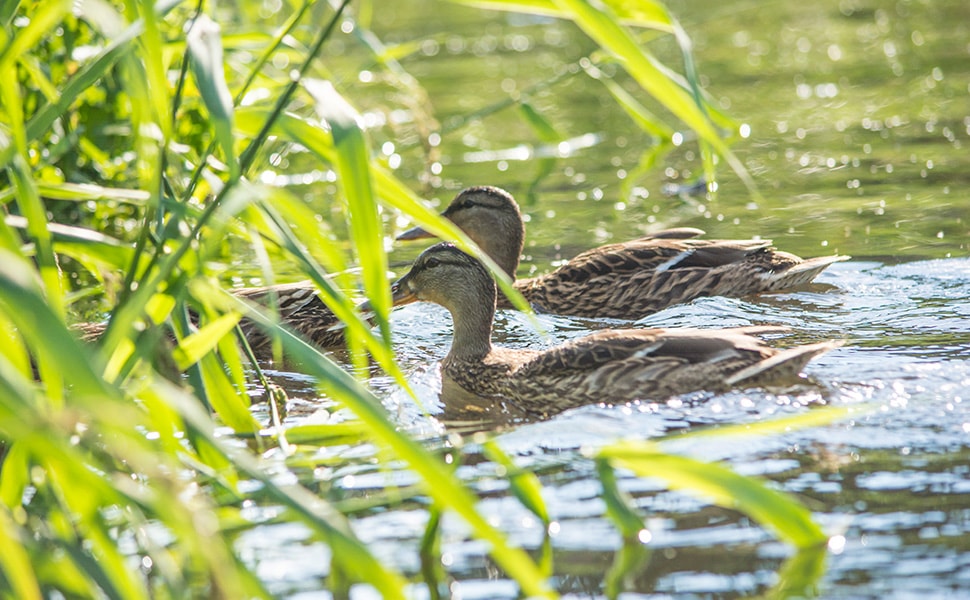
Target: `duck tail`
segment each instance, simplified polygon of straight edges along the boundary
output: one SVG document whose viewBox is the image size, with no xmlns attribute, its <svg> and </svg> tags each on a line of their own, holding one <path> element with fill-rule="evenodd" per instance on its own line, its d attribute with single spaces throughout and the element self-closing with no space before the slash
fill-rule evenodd
<svg viewBox="0 0 970 600">
<path fill-rule="evenodd" d="M 756 387 L 789 383 L 795 380 L 810 360 L 819 355 L 841 346 L 845 342 L 835 340 L 791 348 L 780 351 L 767 359 L 760 361 L 741 370 L 726 378 L 726 383 L 732 386 L 744 385 Z"/>
<path fill-rule="evenodd" d="M 851 256 L 840 255 L 836 256 L 825 256 L 808 259 L 801 261 L 787 269 L 772 274 L 769 279 L 767 291 L 782 290 L 810 283 L 825 269 L 834 263 L 849 260 Z"/>
</svg>

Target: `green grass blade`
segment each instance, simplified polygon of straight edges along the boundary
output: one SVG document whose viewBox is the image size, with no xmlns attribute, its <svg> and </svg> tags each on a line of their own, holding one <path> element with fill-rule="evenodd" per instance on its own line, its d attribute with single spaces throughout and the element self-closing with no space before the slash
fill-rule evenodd
<svg viewBox="0 0 970 600">
<path fill-rule="evenodd" d="M 159 22 L 154 0 L 137 0 L 139 9 L 145 28 L 139 39 L 140 45 L 143 49 L 140 58 L 145 74 L 144 82 L 146 95 L 150 103 L 151 111 L 146 111 L 153 125 L 157 127 L 165 140 L 171 138 L 171 101 L 166 73 L 166 65 L 162 64 L 165 56 Z"/>
<path fill-rule="evenodd" d="M 742 476 L 721 465 L 706 463 L 689 458 L 659 452 L 653 444 L 624 442 L 601 449 L 598 456 L 609 461 L 612 465 L 628 469 L 640 476 L 661 478 L 672 488 L 699 494 L 720 506 L 741 511 L 772 530 L 781 538 L 798 547 L 807 547 L 825 543 L 827 536 L 812 519 L 810 511 L 786 495 L 771 489 L 755 478 Z"/>
<path fill-rule="evenodd" d="M 6 581 L 10 584 L 10 590 L 16 598 L 27 600 L 40 600 L 42 597 L 39 584 L 31 567 L 30 559 L 24 549 L 19 538 L 27 532 L 20 532 L 6 507 L 0 509 L 0 545 L 4 550 L 0 554 L 0 568 L 4 573 Z"/>
<path fill-rule="evenodd" d="M 365 433 L 367 429 L 363 427 L 361 423 L 354 421 L 345 422 L 317 424 L 296 425 L 287 428 L 285 433 L 288 441 L 294 444 L 311 444 L 319 446 L 330 446 L 340 444 L 362 443 L 366 438 Z"/>
<path fill-rule="evenodd" d="M 225 371 L 222 362 L 212 353 L 204 355 L 199 363 L 206 388 L 206 395 L 214 410 L 228 426 L 241 433 L 252 433 L 258 430 L 259 426 L 249 409 L 249 399 L 242 390 L 236 390 Z"/>
<path fill-rule="evenodd" d="M 675 441 L 699 437 L 740 436 L 747 437 L 758 435 L 779 435 L 798 429 L 828 425 L 852 415 L 863 415 L 875 409 L 875 407 L 864 405 L 862 406 L 829 406 L 817 408 L 794 415 L 778 418 L 774 418 L 757 422 L 725 425 L 695 430 L 674 436 L 668 439 Z"/>
<path fill-rule="evenodd" d="M 0 50 L 0 73 L 4 73 L 25 53 L 33 48 L 58 25 L 69 12 L 72 4 L 71 0 L 57 0 L 33 4 L 36 11 L 31 14 L 26 26 L 19 28 L 15 35 Z M 16 82 L 17 78 L 4 80 L 8 82 Z"/>
<path fill-rule="evenodd" d="M 116 239 L 92 230 L 84 228 L 53 223 L 48 223 L 47 228 L 51 236 L 54 248 L 58 253 L 68 255 L 86 265 L 95 264 L 117 268 L 121 268 L 128 264 L 131 257 L 131 247 Z M 5 219 L 6 224 L 12 227 L 26 232 L 29 228 L 28 220 L 16 215 L 7 215 Z"/>
<path fill-rule="evenodd" d="M 144 206 L 151 196 L 144 190 L 112 187 L 88 183 L 79 184 L 63 182 L 57 184 L 42 181 L 38 181 L 37 187 L 40 195 L 46 199 L 79 202 L 110 200 L 116 202 L 122 202 L 136 206 Z"/>
<path fill-rule="evenodd" d="M 6 451 L 0 472 L 0 500 L 7 508 L 13 508 L 22 504 L 24 493 L 30 483 L 29 466 L 29 457 L 25 451 L 25 446 L 20 444 L 7 445 Z M 12 365 L 5 364 L 3 370 L 12 369 Z M 20 396 L 27 396 L 30 394 L 16 394 Z"/>
<path fill-rule="evenodd" d="M 575 22 L 602 48 L 612 54 L 645 91 L 654 97 L 668 110 L 698 134 L 702 142 L 707 144 L 723 157 L 751 190 L 755 189 L 754 183 L 743 164 L 730 150 L 712 123 L 696 91 L 696 84 L 690 83 L 691 92 L 686 91 L 669 77 L 650 53 L 643 49 L 610 11 L 595 8 L 585 0 L 553 0 L 560 10 L 571 15 Z M 671 21 L 671 30 L 681 42 L 687 38 L 679 31 L 679 26 Z"/>
<path fill-rule="evenodd" d="M 279 502 L 310 527 L 331 547 L 335 559 L 339 561 L 345 571 L 353 574 L 372 585 L 386 598 L 403 598 L 404 580 L 397 574 L 381 565 L 360 541 L 353 534 L 345 517 L 321 498 L 298 486 L 277 483 L 272 475 L 248 453 L 233 450 L 214 435 L 211 421 L 194 400 L 167 382 L 158 382 L 150 392 L 158 402 L 170 405 L 185 419 L 187 426 L 221 454 L 225 455 L 241 473 L 259 482 L 273 499 Z M 321 356 L 294 337 L 284 334 L 284 343 L 289 341 L 302 345 L 308 356 Z M 334 365 L 335 369 L 353 381 L 353 379 Z M 287 352 L 292 352 L 294 348 L 287 347 Z"/>
<path fill-rule="evenodd" d="M 616 14 L 619 19 L 629 25 L 665 30 L 669 30 L 670 20 L 663 3 L 647 0 L 640 0 L 633 2 L 625 0 L 603 0 L 603 4 L 609 6 Z M 533 15 L 542 15 L 559 18 L 571 18 L 571 14 L 565 11 L 552 0 L 450 0 L 451 2 L 489 9 L 523 13 Z"/>
<path fill-rule="evenodd" d="M 518 106 L 523 117 L 532 130 L 541 141 L 547 143 L 554 143 L 562 140 L 562 135 L 558 132 L 550 121 L 546 118 L 530 103 L 525 101 L 521 101 Z"/>
<path fill-rule="evenodd" d="M 609 569 L 604 575 L 604 596 L 610 600 L 617 600 L 626 587 L 636 589 L 636 585 L 628 582 L 634 582 L 647 565 L 653 551 L 652 547 L 637 540 L 626 539 L 615 553 L 613 561 Z"/>
<path fill-rule="evenodd" d="M 669 141 L 673 138 L 675 131 L 664 123 L 647 109 L 618 83 L 613 78 L 605 76 L 594 66 L 587 66 L 586 71 L 589 75 L 603 84 L 611 94 L 615 100 L 642 130 L 662 140 Z"/>
<path fill-rule="evenodd" d="M 49 305 L 31 267 L 21 257 L 0 248 L 0 263 L 5 266 L 0 272 L 0 303 L 40 361 L 61 365 L 76 365 L 70 372 L 70 382 L 74 396 L 97 403 L 97 398 L 108 394 L 107 385 L 85 361 L 78 362 L 76 358 L 87 354 Z"/>
<path fill-rule="evenodd" d="M 234 150 L 233 125 L 234 102 L 226 81 L 223 63 L 223 52 L 219 26 L 206 15 L 201 13 L 195 20 L 187 36 L 188 54 L 191 69 L 203 101 L 209 113 L 218 143 L 222 148 L 230 169 L 230 177 L 234 180 L 239 177 L 240 169 Z"/>
<path fill-rule="evenodd" d="M 144 22 L 140 20 L 127 27 L 124 31 L 113 38 L 111 42 L 98 56 L 75 73 L 61 91 L 57 102 L 44 105 L 28 122 L 26 129 L 27 141 L 34 141 L 43 136 L 80 96 L 85 93 L 99 80 L 111 71 L 119 60 L 130 52 L 132 43 L 144 30 Z M 98 12 L 90 12 L 96 9 L 101 10 L 106 5 L 99 3 L 84 2 L 79 4 L 79 13 L 95 25 L 102 20 Z M 161 16 L 183 0 L 165 0 L 155 4 L 155 9 Z M 0 148 L 0 167 L 5 166 L 12 156 L 12 149 Z"/>
<path fill-rule="evenodd" d="M 63 322 L 65 314 L 63 307 L 64 292 L 50 234 L 47 227 L 47 212 L 40 197 L 30 167 L 20 86 L 15 84 L 0 86 L 0 97 L 5 105 L 12 132 L 12 140 L 0 133 L 0 148 L 11 146 L 13 153 L 7 165 L 7 171 L 16 193 L 17 205 L 27 221 L 26 232 L 36 245 L 36 258 L 47 296 L 54 307 L 57 315 Z M 16 82 L 16 73 L 11 63 L 0 59 L 0 79 Z M 40 21 L 51 18 L 48 14 L 58 7 L 52 2 L 48 8 L 34 18 Z M 16 42 L 6 48 L 9 53 L 17 52 Z M 36 24 L 32 22 L 23 35 L 27 36 Z"/>
<path fill-rule="evenodd" d="M 199 361 L 207 354 L 217 347 L 220 340 L 231 333 L 239 321 L 240 315 L 229 313 L 221 316 L 202 327 L 196 332 L 183 339 L 173 353 L 173 357 L 176 361 L 176 365 L 179 370 L 184 370 Z"/>
<path fill-rule="evenodd" d="M 6 314 L 0 313 L 0 357 L 8 361 L 14 371 L 26 376 L 32 372 L 32 368 L 30 358 L 24 344 L 22 337 L 16 324 L 9 319 Z"/>
<path fill-rule="evenodd" d="M 41 277 L 44 283 L 46 295 L 59 319 L 64 321 L 64 292 L 60 278 L 60 273 L 54 253 L 51 233 L 48 228 L 47 213 L 39 195 L 26 160 L 18 153 L 7 167 L 18 196 L 18 204 L 26 219 L 26 233 L 36 244 L 36 256 Z"/>
<path fill-rule="evenodd" d="M 509 480 L 512 492 L 523 505 L 547 526 L 551 520 L 546 505 L 541 495 L 542 486 L 538 478 L 534 473 L 520 469 L 502 449 L 492 440 L 483 445 L 484 454 L 494 462 L 504 468 L 506 476 Z"/>
<path fill-rule="evenodd" d="M 602 494 L 606 507 L 607 514 L 618 528 L 625 540 L 639 540 L 640 533 L 644 530 L 644 525 L 642 520 L 636 513 L 632 507 L 632 501 L 628 494 L 623 493 L 617 486 L 615 473 L 613 468 L 607 460 L 597 458 L 596 462 L 597 474 L 602 486 Z"/>
<path fill-rule="evenodd" d="M 20 0 L 9 0 L 0 4 L 0 27 L 8 27 L 19 7 L 21 3 Z"/>
<path fill-rule="evenodd" d="M 714 144 L 720 143 L 718 132 L 713 128 L 702 108 L 696 103 L 694 98 L 678 85 L 671 81 L 650 56 L 610 13 L 594 8 L 584 0 L 554 0 L 564 13 L 571 14 L 577 25 L 604 49 L 617 58 L 624 67 L 642 88 L 663 104 L 669 110 L 698 133 L 704 139 Z"/>
<path fill-rule="evenodd" d="M 786 600 L 792 598 L 810 598 L 818 596 L 819 583 L 826 571 L 827 546 L 818 546 L 803 548 L 787 559 L 778 571 L 778 582 L 764 594 L 764 598 L 769 599 Z"/>
<path fill-rule="evenodd" d="M 366 294 L 375 312 L 385 338 L 389 338 L 387 320 L 391 304 L 387 275 L 388 266 L 383 244 L 382 225 L 377 211 L 378 205 L 374 196 L 370 167 L 369 154 L 358 114 L 334 88 L 330 83 L 316 80 L 304 80 L 304 86 L 313 98 L 318 115 L 330 125 L 335 153 L 335 166 L 338 173 L 338 180 L 348 207 L 348 218 L 354 246 L 357 252 Z"/>
</svg>

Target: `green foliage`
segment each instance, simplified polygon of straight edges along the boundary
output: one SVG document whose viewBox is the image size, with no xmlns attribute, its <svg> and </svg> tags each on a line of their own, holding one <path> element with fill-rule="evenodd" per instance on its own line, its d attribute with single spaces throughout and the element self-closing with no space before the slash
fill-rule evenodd
<svg viewBox="0 0 970 600">
<path fill-rule="evenodd" d="M 0 588 L 21 599 L 60 594 L 69 597 L 266 597 L 270 595 L 233 546 L 235 531 L 251 526 L 242 507 L 256 492 L 284 509 L 282 519 L 301 523 L 333 550 L 332 588 L 365 581 L 386 597 L 401 597 L 404 578 L 381 564 L 351 530 L 347 515 L 301 486 L 279 483 L 256 453 L 273 445 L 371 443 L 415 472 L 434 507 L 425 550 L 432 552 L 440 512 L 457 514 L 527 596 L 552 595 L 546 573 L 521 549 L 513 546 L 476 509 L 477 499 L 444 461 L 399 429 L 376 397 L 338 364 L 281 326 L 272 307 L 253 306 L 225 292 L 222 280 L 244 255 L 269 282 L 283 266 L 310 278 L 348 331 L 357 366 L 370 358 L 407 388 L 393 357 L 386 320 L 389 309 L 381 204 L 405 215 L 430 231 L 477 253 L 470 239 L 419 201 L 418 195 L 375 158 L 352 101 L 355 88 L 317 63 L 324 43 L 334 35 L 347 7 L 307 1 L 271 35 L 263 34 L 265 23 L 244 13 L 222 32 L 211 17 L 178 2 L 88 2 L 4 3 L 0 9 L 0 100 L 0 168 L 2 172 L 0 241 L 0 442 L 5 452 L 0 477 Z M 692 81 L 687 87 L 670 78 L 629 34 L 622 22 L 683 34 L 659 3 L 609 3 L 615 16 L 580 1 L 488 3 L 571 18 L 710 146 L 729 156 Z M 335 400 L 352 411 L 357 420 L 261 433 L 246 385 L 266 385 L 255 364 L 248 369 L 233 336 L 242 317 L 255 322 Z M 820 534 L 805 512 L 792 502 L 726 470 L 650 450 L 617 445 L 600 453 L 604 482 L 611 481 L 613 465 L 667 478 L 673 485 L 706 491 L 722 502 L 737 492 L 736 505 L 799 546 L 817 541 Z M 293 188 L 255 183 L 278 168 L 298 146 L 337 180 L 339 192 L 311 207 Z M 495 445 L 487 445 L 491 459 L 507 468 L 514 494 L 546 524 L 550 519 L 536 475 L 520 471 Z M 670 138 L 673 129 L 658 123 L 629 95 L 607 83 L 615 99 L 650 134 Z M 367 31 L 360 37 L 379 65 L 411 91 L 420 88 Z M 374 307 L 380 335 L 375 335 L 346 290 L 356 285 L 349 266 L 359 267 L 362 291 Z M 559 134 L 538 109 L 522 101 L 521 114 L 543 141 L 555 142 Z M 82 342 L 72 324 L 90 312 L 106 317 L 107 326 L 95 342 Z M 622 515 L 624 533 L 639 522 L 608 485 L 611 515 Z M 512 293 L 509 278 L 486 259 L 506 293 Z M 318 222 L 322 206 L 334 216 Z M 277 68 L 274 57 L 297 68 Z"/>
<path fill-rule="evenodd" d="M 823 544 L 827 538 L 818 526 L 812 521 L 810 512 L 792 499 L 771 489 L 749 477 L 743 477 L 724 467 L 661 452 L 649 444 L 625 443 L 603 449 L 599 455 L 614 465 L 628 469 L 640 476 L 650 476 L 662 478 L 671 489 L 684 489 L 693 491 L 719 505 L 742 511 L 763 524 L 772 528 L 780 537 L 799 547 L 817 546 Z"/>
</svg>

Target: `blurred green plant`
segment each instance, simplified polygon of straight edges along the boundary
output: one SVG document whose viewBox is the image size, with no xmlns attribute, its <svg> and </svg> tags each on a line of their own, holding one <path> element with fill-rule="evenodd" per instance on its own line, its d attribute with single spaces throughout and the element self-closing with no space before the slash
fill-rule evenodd
<svg viewBox="0 0 970 600">
<path fill-rule="evenodd" d="M 419 491 L 434 500 L 426 550 L 432 552 L 438 514 L 450 511 L 465 520 L 474 536 L 487 542 L 495 562 L 531 596 L 551 595 L 547 551 L 542 568 L 491 526 L 476 508 L 477 499 L 441 458 L 397 428 L 376 397 L 330 358 L 289 332 L 271 308 L 249 304 L 223 290 L 242 254 L 250 259 L 266 283 L 285 266 L 312 280 L 324 301 L 346 325 L 354 363 L 362 367 L 369 356 L 406 388 L 408 384 L 394 361 L 386 320 L 389 306 L 381 204 L 477 254 L 474 244 L 432 210 L 371 151 L 353 100 L 355 74 L 334 75 L 320 50 L 335 36 L 352 34 L 398 85 L 421 92 L 418 84 L 365 28 L 337 27 L 354 19 L 343 3 L 303 2 L 270 33 L 258 11 L 244 2 L 236 14 L 209 14 L 205 3 L 86 0 L 0 4 L 0 199 L 5 211 L 0 226 L 0 437 L 4 452 L 0 484 L 0 597 L 269 597 L 269 592 L 234 546 L 234 532 L 257 525 L 242 509 L 253 496 L 280 507 L 282 520 L 301 522 L 332 549 L 331 586 L 335 593 L 354 582 L 368 583 L 386 597 L 402 597 L 404 577 L 381 565 L 353 533 L 342 511 L 299 485 L 281 484 L 271 474 L 278 464 L 257 458 L 254 452 L 303 444 L 373 443 L 420 476 Z M 730 158 L 688 67 L 685 82 L 659 67 L 623 22 L 676 34 L 689 60 L 687 38 L 659 3 L 642 2 L 635 13 L 623 2 L 596 9 L 582 1 L 490 4 L 571 18 L 710 147 Z M 277 351 L 298 362 L 327 395 L 355 413 L 354 422 L 282 429 L 277 416 L 268 435 L 250 410 L 251 396 L 272 396 L 257 365 L 246 366 L 244 341 L 236 325 L 243 318 L 254 321 L 273 338 Z M 331 217 L 322 219 L 289 186 L 273 183 L 296 148 L 310 153 L 337 182 Z M 491 457 L 508 468 L 514 491 L 543 521 L 549 520 L 536 477 L 515 470 L 511 459 L 490 446 Z M 635 100 L 606 84 L 620 105 L 654 135 L 673 138 L 673 129 L 643 115 Z M 71 323 L 92 313 L 107 318 L 107 328 L 93 346 L 80 343 Z M 558 135 L 537 110 L 523 101 L 521 113 L 546 142 Z M 378 336 L 354 306 L 357 271 L 362 292 L 375 308 Z M 740 508 L 769 523 L 774 496 L 742 502 Z M 637 471 L 646 458 L 615 448 L 603 459 Z M 708 490 L 705 473 L 722 475 L 738 486 L 746 480 L 693 464 L 697 478 L 679 484 Z M 507 292 L 509 278 L 486 260 Z"/>
</svg>

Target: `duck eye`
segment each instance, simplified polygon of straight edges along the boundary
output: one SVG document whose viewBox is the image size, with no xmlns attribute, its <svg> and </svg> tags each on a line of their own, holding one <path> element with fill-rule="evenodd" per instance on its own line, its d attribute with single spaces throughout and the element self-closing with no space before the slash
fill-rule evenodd
<svg viewBox="0 0 970 600">
<path fill-rule="evenodd" d="M 431 257 L 426 260 L 425 265 L 426 268 L 432 268 L 436 267 L 440 265 L 440 261 L 436 258 L 435 257 Z"/>
</svg>

